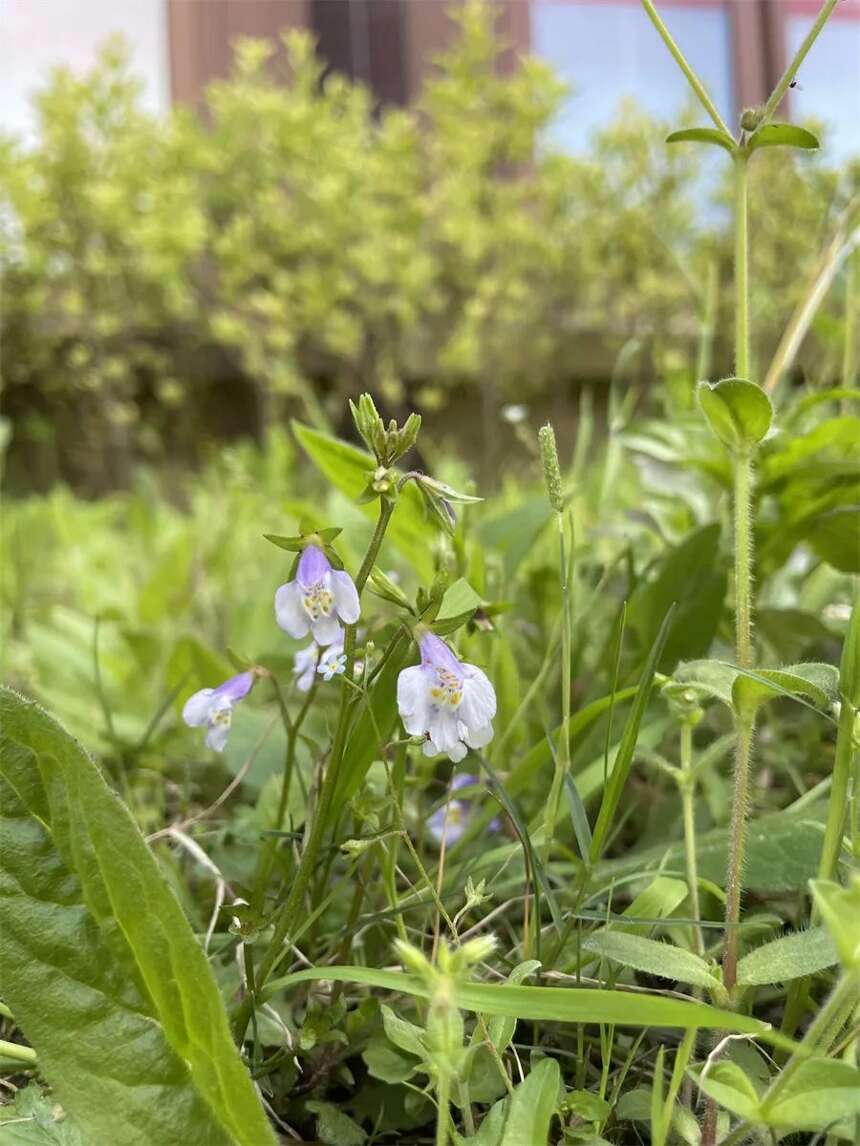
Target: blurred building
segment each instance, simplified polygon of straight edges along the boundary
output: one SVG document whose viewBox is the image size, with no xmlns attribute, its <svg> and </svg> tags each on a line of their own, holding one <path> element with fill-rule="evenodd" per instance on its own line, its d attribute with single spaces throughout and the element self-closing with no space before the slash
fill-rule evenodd
<svg viewBox="0 0 860 1146">
<path fill-rule="evenodd" d="M 416 96 L 436 57 L 457 33 L 449 0 L 124 0 L 1 0 L 0 21 L 0 125 L 14 129 L 26 128 L 26 95 L 42 81 L 48 63 L 66 63 L 78 68 L 91 61 L 98 43 L 113 31 L 123 33 L 131 46 L 134 66 L 144 75 L 148 104 L 159 109 L 174 101 L 200 105 L 207 82 L 229 73 L 232 41 L 239 36 L 277 37 L 285 27 L 310 28 L 331 67 L 369 85 L 382 102 L 406 103 Z M 519 53 L 530 51 L 548 60 L 571 85 L 571 95 L 553 130 L 556 143 L 573 151 L 584 148 L 593 129 L 611 120 L 621 99 L 631 95 L 652 112 L 670 120 L 688 98 L 686 83 L 666 53 L 637 0 L 494 0 L 499 33 L 508 46 L 499 67 L 512 68 Z M 659 0 L 659 7 L 669 27 L 729 122 L 735 121 L 740 108 L 763 100 L 814 20 L 821 0 Z M 837 154 L 860 153 L 860 0 L 840 0 L 789 96 L 792 116 L 817 118 L 829 126 L 828 147 Z"/>
</svg>

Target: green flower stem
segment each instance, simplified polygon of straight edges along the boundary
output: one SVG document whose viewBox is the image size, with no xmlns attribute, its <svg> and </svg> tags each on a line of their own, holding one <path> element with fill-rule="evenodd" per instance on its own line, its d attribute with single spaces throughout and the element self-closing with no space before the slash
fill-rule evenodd
<svg viewBox="0 0 860 1146">
<path fill-rule="evenodd" d="M 785 95 L 791 83 L 834 8 L 839 0 L 825 0 L 815 21 L 774 89 L 765 106 L 763 116 L 763 123 L 768 122 L 773 116 Z"/>
<path fill-rule="evenodd" d="M 37 1056 L 35 1051 L 30 1047 L 26 1046 L 10 1041 L 0 1039 L 0 1057 L 21 1062 L 27 1067 L 35 1068 L 37 1064 Z"/>
<path fill-rule="evenodd" d="M 748 232 L 748 154 L 739 148 L 734 154 L 734 212 L 735 234 L 734 262 L 735 272 L 735 372 L 738 377 L 748 378 L 750 367 L 749 339 Z"/>
<path fill-rule="evenodd" d="M 272 828 L 277 832 L 283 831 L 294 766 L 298 735 L 316 694 L 319 678 L 315 675 L 313 681 L 294 722 L 290 719 L 288 710 L 279 686 L 273 678 L 278 703 L 281 710 L 287 741 L 279 800 Z M 264 910 L 265 893 L 272 870 L 279 841 L 278 836 L 268 837 L 261 852 L 254 884 L 256 909 L 260 912 Z"/>
<path fill-rule="evenodd" d="M 835 875 L 842 842 L 848 803 L 848 791 L 853 769 L 854 751 L 853 737 L 856 709 L 843 695 L 841 704 L 828 813 L 818 873 L 818 879 L 833 879 Z"/>
<path fill-rule="evenodd" d="M 704 946 L 700 925 L 700 906 L 696 846 L 696 834 L 694 800 L 695 794 L 695 783 L 692 762 L 692 743 L 693 727 L 689 721 L 683 721 L 680 731 L 680 752 L 681 774 L 679 782 L 682 805 L 687 882 L 690 900 L 692 918 L 696 921 L 692 929 L 693 949 L 697 955 L 703 956 Z"/>
<path fill-rule="evenodd" d="M 752 460 L 750 454 L 738 454 L 734 461 L 734 556 L 736 651 L 737 663 L 740 668 L 748 669 L 752 667 L 752 603 L 753 543 L 751 499 L 754 478 Z"/>
<path fill-rule="evenodd" d="M 559 736 L 553 779 L 545 816 L 543 855 L 544 867 L 548 863 L 561 795 L 562 784 L 570 768 L 570 737 L 569 726 L 571 711 L 571 652 L 572 636 L 570 596 L 564 514 L 560 512 L 556 514 L 559 533 L 559 556 L 562 602 L 562 723 Z"/>
<path fill-rule="evenodd" d="M 287 898 L 275 913 L 272 937 L 257 970 L 257 987 L 262 989 L 278 959 L 314 872 L 328 825 L 347 738 L 354 698 L 345 684 L 342 690 L 340 711 L 328 764 L 326 768 L 316 809 L 311 822 L 300 861 L 294 875 Z M 393 511 L 393 504 L 382 498 L 375 530 L 355 582 L 359 597 L 375 563 Z M 243 1040 L 253 1008 L 253 999 L 247 994 L 237 1009 L 234 1021 L 234 1035 L 238 1043 Z M 347 657 L 346 678 L 351 679 L 355 660 L 356 626 L 352 625 L 345 630 L 344 649 Z"/>
<path fill-rule="evenodd" d="M 731 132 L 723 120 L 701 81 L 695 73 L 671 35 L 651 0 L 642 0 L 643 6 L 652 23 L 663 40 L 666 46 L 685 76 L 691 88 L 719 131 L 731 136 Z"/>
</svg>

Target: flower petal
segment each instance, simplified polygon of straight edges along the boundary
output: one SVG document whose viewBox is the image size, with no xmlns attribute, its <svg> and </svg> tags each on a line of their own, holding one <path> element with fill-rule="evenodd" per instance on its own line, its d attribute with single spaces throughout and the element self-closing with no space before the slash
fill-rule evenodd
<svg viewBox="0 0 860 1146">
<path fill-rule="evenodd" d="M 311 587 L 321 581 L 325 574 L 331 571 L 331 564 L 321 549 L 313 545 L 309 545 L 302 551 L 297 570 L 297 582 L 306 589 Z"/>
<path fill-rule="evenodd" d="M 185 723 L 192 727 L 198 726 L 207 722 L 212 706 L 212 697 L 215 691 L 211 688 L 204 688 L 192 695 L 186 702 L 183 708 L 182 716 Z"/>
<path fill-rule="evenodd" d="M 462 679 L 464 667 L 444 641 L 431 632 L 426 632 L 421 638 L 419 645 L 423 662 L 448 671 L 454 674 L 458 680 Z"/>
<path fill-rule="evenodd" d="M 306 636 L 310 628 L 310 620 L 302 604 L 302 594 L 301 589 L 297 581 L 292 581 L 280 586 L 275 595 L 275 612 L 277 624 L 293 638 L 300 639 Z"/>
<path fill-rule="evenodd" d="M 223 752 L 226 746 L 230 730 L 230 722 L 218 722 L 216 723 L 210 723 L 206 737 L 206 743 L 209 748 L 218 753 Z"/>
<path fill-rule="evenodd" d="M 326 616 L 322 615 L 315 620 L 311 622 L 311 630 L 314 638 L 320 646 L 330 646 L 340 638 L 341 628 L 335 615 Z"/>
<path fill-rule="evenodd" d="M 482 728 L 495 717 L 497 705 L 494 688 L 484 672 L 472 665 L 466 664 L 463 667 L 463 696 L 457 712 L 458 717 L 470 729 Z"/>
<path fill-rule="evenodd" d="M 421 735 L 427 731 L 429 724 L 429 692 L 427 674 L 421 666 L 410 666 L 399 673 L 397 685 L 397 705 L 404 727 L 409 735 Z"/>
<path fill-rule="evenodd" d="M 360 605 L 357 590 L 352 578 L 346 571 L 331 570 L 331 586 L 334 599 L 335 609 L 341 620 L 346 624 L 354 624 L 358 621 L 360 613 Z"/>
<path fill-rule="evenodd" d="M 487 724 L 476 729 L 468 729 L 463 737 L 467 745 L 473 749 L 479 749 L 490 743 L 493 738 L 494 732 L 492 724 L 489 721 Z"/>
<path fill-rule="evenodd" d="M 439 707 L 433 706 L 430 710 L 428 728 L 431 740 L 437 745 L 440 751 L 449 753 L 454 746 L 459 743 L 459 731 L 457 718 L 452 710 L 448 707 Z"/>
<path fill-rule="evenodd" d="M 223 697 L 234 703 L 242 699 L 249 693 L 255 682 L 255 674 L 250 671 L 246 671 L 230 678 L 215 689 L 214 696 Z"/>
</svg>

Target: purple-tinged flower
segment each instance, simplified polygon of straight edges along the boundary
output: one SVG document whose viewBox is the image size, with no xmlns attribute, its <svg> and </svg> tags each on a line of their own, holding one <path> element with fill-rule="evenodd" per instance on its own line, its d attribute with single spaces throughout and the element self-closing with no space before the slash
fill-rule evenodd
<svg viewBox="0 0 860 1146">
<path fill-rule="evenodd" d="M 314 545 L 308 545 L 301 554 L 295 579 L 281 586 L 275 594 L 275 612 L 278 625 L 292 637 L 301 639 L 311 632 L 315 641 L 321 646 L 330 646 L 342 635 L 339 621 L 349 625 L 357 622 L 360 611 L 358 594 L 354 582 L 348 573 L 334 569 L 322 550 Z"/>
<path fill-rule="evenodd" d="M 204 688 L 192 695 L 186 702 L 183 709 L 183 718 L 186 724 L 192 727 L 207 725 L 206 745 L 216 752 L 222 752 L 226 745 L 232 721 L 232 711 L 234 704 L 243 699 L 250 691 L 254 684 L 258 674 L 253 671 L 246 671 L 230 678 L 216 688 Z"/>
<path fill-rule="evenodd" d="M 459 661 L 445 642 L 427 630 L 420 639 L 421 664 L 404 669 L 399 673 L 397 691 L 398 709 L 407 732 L 411 735 L 427 737 L 422 751 L 429 756 L 445 753 L 454 763 L 462 760 L 469 748 L 481 748 L 490 742 L 493 735 L 492 720 L 496 712 L 496 698 L 493 686 L 483 671 L 472 665 Z"/>
<path fill-rule="evenodd" d="M 468 803 L 460 800 L 450 800 L 447 804 L 443 805 L 427 819 L 427 825 L 429 832 L 440 845 L 451 846 L 461 839 L 466 830 L 470 816 Z"/>
<path fill-rule="evenodd" d="M 457 799 L 451 799 L 443 805 L 427 819 L 428 830 L 435 840 L 447 847 L 457 843 L 464 834 L 474 814 L 479 810 L 477 801 L 473 796 Z M 451 781 L 451 793 L 478 785 L 478 777 L 471 774 L 456 774 Z M 500 830 L 501 824 L 498 818 L 494 818 L 488 825 L 488 831 L 495 832 Z"/>
<path fill-rule="evenodd" d="M 293 661 L 293 672 L 298 690 L 302 692 L 308 692 L 312 685 L 321 651 L 316 642 L 312 643 L 296 652 Z"/>
</svg>

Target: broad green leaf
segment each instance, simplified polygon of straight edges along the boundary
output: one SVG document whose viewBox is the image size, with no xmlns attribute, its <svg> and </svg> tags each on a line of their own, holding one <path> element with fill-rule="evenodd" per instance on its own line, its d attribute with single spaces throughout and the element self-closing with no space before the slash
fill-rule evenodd
<svg viewBox="0 0 860 1146">
<path fill-rule="evenodd" d="M 814 1057 L 801 1062 L 784 1086 L 778 1092 L 778 1096 L 761 1109 L 762 1119 L 770 1126 L 803 1130 L 817 1130 L 826 1128 L 843 1118 L 860 1115 L 860 1070 L 844 1060 L 821 1057 Z"/>
<path fill-rule="evenodd" d="M 816 906 L 835 943 L 840 962 L 848 969 L 860 969 L 860 876 L 854 874 L 847 888 L 828 880 L 812 880 L 810 886 Z"/>
<path fill-rule="evenodd" d="M 383 1036 L 372 1036 L 361 1054 L 371 1076 L 391 1084 L 396 1084 L 411 1078 L 416 1072 L 418 1064 L 415 1058 L 397 1049 Z"/>
<path fill-rule="evenodd" d="M 811 131 L 793 124 L 783 123 L 770 123 L 761 127 L 750 136 L 747 145 L 750 150 L 766 147 L 785 146 L 806 150 L 817 150 L 820 146 L 819 140 Z"/>
<path fill-rule="evenodd" d="M 749 1016 L 716 1008 L 704 1003 L 645 993 L 584 988 L 540 987 L 469 982 L 457 984 L 457 1007 L 489 1016 L 509 1016 L 521 1020 L 569 1023 L 608 1023 L 630 1027 L 662 1026 L 683 1029 L 713 1029 L 754 1035 L 774 1045 L 794 1050 L 797 1045 L 764 1022 Z M 356 983 L 425 998 L 430 997 L 431 989 L 425 981 L 398 971 L 386 971 L 360 966 L 326 966 L 304 969 L 270 981 L 260 994 L 263 1001 L 298 983 L 315 980 Z"/>
<path fill-rule="evenodd" d="M 778 813 L 757 818 L 749 824 L 744 884 L 752 891 L 775 893 L 802 890 L 818 871 L 823 830 L 822 823 L 809 814 L 802 815 Z M 680 841 L 670 844 L 656 844 L 629 856 L 603 861 L 594 869 L 592 885 L 599 887 L 629 876 L 659 869 L 676 874 L 684 873 L 684 844 Z M 728 834 L 725 828 L 700 833 L 697 837 L 697 860 L 700 878 L 722 886 L 727 864 Z"/>
<path fill-rule="evenodd" d="M 614 961 L 624 966 L 664 978 L 713 989 L 720 987 L 720 982 L 702 958 L 672 944 L 614 930 L 605 930 L 589 936 L 582 941 L 582 948 L 589 952 Z"/>
<path fill-rule="evenodd" d="M 747 452 L 764 438 L 770 429 L 773 415 L 772 405 L 766 393 L 759 386 L 748 380 L 740 378 L 727 378 L 713 384 L 703 382 L 699 384 L 697 391 L 700 406 L 713 432 L 726 445 L 737 452 Z"/>
<path fill-rule="evenodd" d="M 650 648 L 668 609 L 675 604 L 673 620 L 657 669 L 669 673 L 680 660 L 705 655 L 711 646 L 724 608 L 727 578 L 725 561 L 720 552 L 720 525 L 714 523 L 693 530 L 676 546 L 668 548 L 656 565 L 655 575 L 641 583 L 631 596 L 627 610 L 627 623 L 636 633 L 643 649 Z"/>
<path fill-rule="evenodd" d="M 383 1004 L 381 1008 L 384 1030 L 390 1041 L 399 1049 L 418 1058 L 425 1058 L 425 1047 L 422 1039 L 423 1031 L 415 1025 L 398 1017 L 391 1008 Z"/>
<path fill-rule="evenodd" d="M 695 127 L 671 132 L 666 138 L 666 143 L 691 142 L 698 142 L 718 146 L 731 153 L 734 149 L 735 142 L 730 135 L 714 128 Z"/>
<path fill-rule="evenodd" d="M 718 1061 L 700 1072 L 694 1072 L 699 1088 L 720 1105 L 742 1118 L 758 1122 L 759 1095 L 744 1071 L 736 1063 L 729 1061 Z"/>
<path fill-rule="evenodd" d="M 5 689 L 0 690 L 0 810 L 0 980 L 4 997 L 39 1056 L 40 1068 L 88 1141 L 117 1143 L 179 1141 L 184 1144 L 261 1146 L 275 1141 L 249 1077 L 232 1043 L 224 1007 L 205 956 L 133 820 L 82 748 L 36 705 Z"/>
<path fill-rule="evenodd" d="M 788 696 L 794 698 L 809 697 L 819 708 L 826 708 L 838 695 L 838 671 L 835 666 L 824 663 L 807 663 L 778 670 L 770 669 L 738 670 L 732 688 L 733 704 L 737 712 L 746 718 L 752 716 L 761 704 L 775 696 Z"/>
<path fill-rule="evenodd" d="M 433 623 L 433 630 L 443 636 L 453 633 L 470 619 L 481 603 L 481 597 L 464 578 L 460 578 L 445 591 L 438 613 Z"/>
<path fill-rule="evenodd" d="M 332 1103 L 309 1099 L 305 1104 L 308 1110 L 316 1115 L 317 1129 L 317 1136 L 322 1146 L 362 1146 L 367 1140 L 367 1134 L 356 1122 Z"/>
<path fill-rule="evenodd" d="M 816 516 L 807 523 L 804 529 L 804 538 L 819 558 L 843 572 L 856 574 L 860 572 L 860 506 L 849 506 L 834 509 Z"/>
<path fill-rule="evenodd" d="M 591 864 L 599 858 L 614 819 L 616 810 L 632 764 L 640 725 L 650 697 L 654 676 L 671 625 L 673 610 L 670 606 L 652 646 L 641 675 L 635 699 L 630 711 L 612 772 L 606 786 L 594 830 L 590 855 Z"/>
<path fill-rule="evenodd" d="M 738 671 L 732 666 L 724 662 L 706 659 L 687 662 L 678 666 L 673 675 L 674 681 L 695 690 L 704 696 L 709 696 L 720 700 L 729 707 L 732 707 L 732 688 Z"/>
<path fill-rule="evenodd" d="M 303 449 L 326 478 L 339 490 L 352 500 L 358 499 L 366 487 L 369 473 L 376 468 L 376 462 L 369 454 L 347 443 L 294 421 L 292 428 Z M 408 483 L 401 492 L 386 535 L 410 562 L 418 575 L 429 582 L 434 571 L 430 542 L 436 530 L 427 522 L 420 494 L 413 483 Z M 361 507 L 368 516 L 377 516 L 377 506 L 373 503 Z"/>
<path fill-rule="evenodd" d="M 820 927 L 784 936 L 764 944 L 743 956 L 737 964 L 737 982 L 742 986 L 774 984 L 813 974 L 839 962 L 834 941 L 826 929 Z"/>
<path fill-rule="evenodd" d="M 560 1069 L 556 1059 L 546 1058 L 539 1062 L 516 1088 L 507 1101 L 508 1105 L 500 1146 L 523 1146 L 526 1142 L 532 1146 L 545 1146 L 549 1139 L 550 1124 L 558 1102 L 560 1082 Z"/>
</svg>

